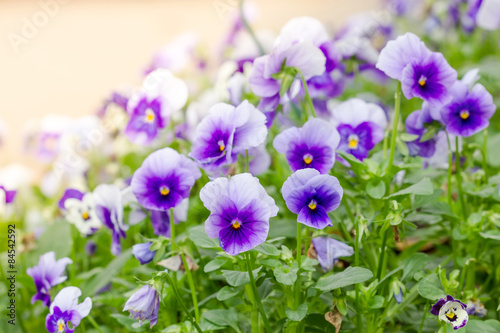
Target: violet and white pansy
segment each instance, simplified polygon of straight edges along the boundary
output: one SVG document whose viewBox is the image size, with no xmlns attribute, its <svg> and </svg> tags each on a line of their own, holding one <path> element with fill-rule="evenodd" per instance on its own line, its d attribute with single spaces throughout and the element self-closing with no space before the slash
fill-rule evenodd
<svg viewBox="0 0 500 333">
<path fill-rule="evenodd" d="M 442 298 L 437 301 L 433 306 L 431 310 L 431 314 L 438 316 L 438 319 L 447 323 L 451 325 L 456 330 L 461 328 L 465 326 L 468 321 L 468 317 L 467 306 L 463 303 L 458 300 L 455 300 L 452 296 L 448 295 L 446 299 Z"/>
<path fill-rule="evenodd" d="M 95 207 L 94 196 L 91 192 L 83 193 L 78 190 L 69 188 L 65 192 L 59 202 L 59 207 L 63 212 L 67 221 L 75 225 L 75 226 L 83 235 L 90 235 L 96 232 L 100 228 L 102 227 L 102 223 L 95 211 Z"/>
</svg>

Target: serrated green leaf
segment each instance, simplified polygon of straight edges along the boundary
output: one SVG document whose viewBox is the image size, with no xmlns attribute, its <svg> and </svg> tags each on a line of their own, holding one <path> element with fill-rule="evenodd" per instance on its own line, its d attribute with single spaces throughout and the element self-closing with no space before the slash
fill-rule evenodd
<svg viewBox="0 0 500 333">
<path fill-rule="evenodd" d="M 373 273 L 369 269 L 358 267 L 354 267 L 350 266 L 342 272 L 324 277 L 320 278 L 315 287 L 316 288 L 323 291 L 329 291 L 370 280 L 373 276 Z"/>
<path fill-rule="evenodd" d="M 237 295 L 241 292 L 241 289 L 237 288 L 233 288 L 228 286 L 224 286 L 217 294 L 217 298 L 219 301 L 223 301 L 233 297 Z"/>
<path fill-rule="evenodd" d="M 436 273 L 434 273 L 425 277 L 419 281 L 417 289 L 420 295 L 425 298 L 434 301 L 446 297 L 446 293 L 445 293 L 440 280 Z"/>
<path fill-rule="evenodd" d="M 200 225 L 202 226 L 197 226 L 192 228 L 188 230 L 189 237 L 197 247 L 205 248 L 210 249 L 216 249 L 220 248 L 219 244 L 217 240 L 218 239 L 213 239 L 211 238 L 206 234 L 204 226 Z"/>
<path fill-rule="evenodd" d="M 380 180 L 373 180 L 369 181 L 366 187 L 366 191 L 369 196 L 376 199 L 380 199 L 384 197 L 386 191 L 386 187 L 384 182 Z"/>
<path fill-rule="evenodd" d="M 222 266 L 227 262 L 227 259 L 223 257 L 217 257 L 206 264 L 204 268 L 204 272 L 210 272 L 214 271 L 218 269 Z"/>
<path fill-rule="evenodd" d="M 308 305 L 306 304 L 300 304 L 295 312 L 291 308 L 287 307 L 285 313 L 286 311 L 287 318 L 291 320 L 291 321 L 295 321 L 298 322 L 305 318 L 307 314 L 308 309 Z"/>
<path fill-rule="evenodd" d="M 290 267 L 286 265 L 280 266 L 274 269 L 274 275 L 277 281 L 282 284 L 287 285 L 293 285 L 295 282 L 297 278 L 298 266 L 297 268 L 295 263 L 294 267 Z"/>
<path fill-rule="evenodd" d="M 226 270 L 222 270 L 223 275 L 226 279 L 227 283 L 231 286 L 236 287 L 244 285 L 249 283 L 250 282 L 250 278 L 248 272 L 234 271 Z M 258 273 L 262 268 L 262 266 L 252 271 L 255 278 L 257 278 L 258 274 Z"/>
<path fill-rule="evenodd" d="M 270 244 L 266 243 L 263 243 L 254 248 L 256 251 L 265 255 L 275 256 L 279 256 L 281 253 L 281 251 L 274 246 Z"/>
<path fill-rule="evenodd" d="M 425 178 L 421 180 L 421 181 L 402 190 L 392 194 L 384 198 L 387 199 L 392 198 L 397 196 L 414 194 L 417 195 L 432 195 L 434 192 L 434 188 L 432 183 L 429 178 Z"/>
</svg>

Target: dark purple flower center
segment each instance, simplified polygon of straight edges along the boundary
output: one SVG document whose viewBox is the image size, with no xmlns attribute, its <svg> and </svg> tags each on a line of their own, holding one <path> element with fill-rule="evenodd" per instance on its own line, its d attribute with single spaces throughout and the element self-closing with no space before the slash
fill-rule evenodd
<svg viewBox="0 0 500 333">
<path fill-rule="evenodd" d="M 428 98 L 435 98 L 445 93 L 445 88 L 439 80 L 439 70 L 435 63 L 429 63 L 428 64 L 418 65 L 414 65 L 414 81 L 413 88 L 417 96 L 425 99 Z"/>
</svg>

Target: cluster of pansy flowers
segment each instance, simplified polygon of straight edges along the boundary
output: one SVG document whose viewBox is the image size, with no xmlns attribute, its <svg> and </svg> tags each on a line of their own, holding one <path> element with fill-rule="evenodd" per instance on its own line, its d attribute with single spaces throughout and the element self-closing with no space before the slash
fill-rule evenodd
<svg viewBox="0 0 500 333">
<path fill-rule="evenodd" d="M 399 81 L 404 96 L 409 99 L 416 97 L 423 100 L 422 108 L 406 118 L 406 130 L 417 138 L 407 143 L 410 154 L 430 158 L 435 154 L 440 133 L 423 141 L 428 124 L 436 122 L 450 135 L 468 137 L 486 128 L 496 108 L 491 95 L 478 82 L 477 71 L 471 71 L 458 80 L 457 74 L 441 53 L 433 52 L 414 34 L 408 33 L 388 42 L 384 48 L 385 41 L 394 37 L 391 27 L 380 24 L 370 33 L 360 32 L 348 25 L 333 39 L 319 20 L 307 17 L 290 20 L 271 44 L 267 42 L 261 53 L 253 47 L 240 53 L 233 51 L 238 40 L 233 36 L 243 32 L 241 18 L 237 19 L 225 46 L 231 55 L 230 75 L 218 73 L 225 81 L 214 86 L 223 88 L 222 94 L 214 88 L 206 97 L 200 92 L 198 101 L 188 101 L 192 87 L 174 73 L 185 63 L 173 58 L 172 49 L 178 49 L 181 58 L 198 57 L 191 42 L 169 47 L 156 56 L 141 87 L 127 94 L 113 94 L 99 114 L 102 119 L 110 116 L 113 105 L 125 111 L 126 121 L 117 129 L 132 143 L 154 149 L 127 182 L 128 186 L 101 183 L 91 192 L 82 187 L 67 187 L 58 205 L 66 220 L 71 223 L 85 236 L 90 236 L 104 226 L 112 235 L 111 251 L 115 256 L 121 253 L 121 239 L 126 238 L 128 227 L 149 218 L 157 236 L 171 237 L 173 225 L 186 220 L 192 187 L 202 177 L 201 168 L 211 177 L 198 194 L 210 214 L 204 225 L 208 236 L 218 240 L 221 248 L 232 257 L 250 251 L 267 240 L 271 218 L 278 215 L 278 206 L 256 176 L 269 168 L 271 159 L 267 150 L 270 128 L 274 125 L 283 130 L 272 139 L 272 147 L 285 158 L 292 173 L 282 185 L 281 193 L 289 211 L 297 215 L 297 222 L 320 231 L 333 225 L 328 214 L 338 208 L 342 200 L 343 190 L 337 178 L 329 174 L 337 161 L 349 167 L 348 162 L 336 153 L 342 151 L 361 161 L 384 139 L 388 121 L 388 108 L 375 98 L 354 97 L 341 102 L 334 99 L 342 94 L 355 72 L 348 68 L 347 60 L 357 58 L 357 72 L 376 82 L 384 82 L 388 77 Z M 38 291 L 31 301 L 41 300 L 50 310 L 45 324 L 49 332 L 71 332 L 91 310 L 90 298 L 79 304 L 80 289 L 66 286 L 51 302 L 50 289 L 67 279 L 62 275 L 70 258 L 55 260 L 55 253 L 51 252 L 41 256 L 38 265 L 28 270 Z M 135 319 L 150 321 L 150 328 L 157 324 L 160 294 L 153 282 L 143 286 L 129 298 L 124 308 Z M 351 247 L 326 235 L 311 239 L 320 267 L 327 273 L 341 257 L 351 256 L 354 252 Z M 465 305 L 449 296 L 433 306 L 432 313 L 457 328 L 464 327 L 468 318 Z M 60 131 L 47 132 L 39 148 L 39 155 L 53 157 L 59 148 Z M 153 261 L 156 251 L 151 249 L 152 241 L 133 245 L 133 254 L 142 265 Z M 188 156 L 164 145 L 176 139 L 190 141 L 192 145 Z M 306 121 L 294 119 L 293 114 L 297 106 L 309 111 Z M 246 171 L 234 175 L 234 166 L 243 159 L 248 164 Z M 13 193 L 5 190 L 6 204 L 13 200 Z M 484 0 L 484 6 L 495 6 L 495 0 Z M 408 9 L 400 1 L 397 8 L 402 13 Z M 485 15 L 482 5 L 476 15 Z M 124 209 L 127 205 L 130 209 L 126 220 Z M 401 288 L 395 298 L 400 301 L 402 295 Z M 197 59 L 202 71 L 204 61 Z M 373 42 L 382 38 L 381 46 Z"/>
</svg>

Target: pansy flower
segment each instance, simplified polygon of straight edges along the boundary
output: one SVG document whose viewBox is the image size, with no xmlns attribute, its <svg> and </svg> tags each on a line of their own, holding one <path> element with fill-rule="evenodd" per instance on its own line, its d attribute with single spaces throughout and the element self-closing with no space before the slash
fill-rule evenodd
<svg viewBox="0 0 500 333">
<path fill-rule="evenodd" d="M 432 105 L 441 105 L 447 103 L 451 98 L 447 92 L 457 80 L 457 73 L 447 62 L 441 53 L 430 51 L 419 38 L 419 37 L 411 33 L 406 33 L 395 40 L 388 42 L 386 46 L 381 52 L 376 67 L 390 77 L 397 80 L 401 81 L 402 90 L 406 98 L 409 99 L 416 97 L 423 99 Z"/>
<path fill-rule="evenodd" d="M 124 307 L 123 311 L 129 311 L 131 317 L 135 319 L 139 319 L 139 323 L 141 326 L 143 320 L 150 320 L 150 328 L 156 325 L 158 321 L 159 299 L 159 295 L 156 289 L 150 285 L 144 285 L 128 299 Z"/>
<path fill-rule="evenodd" d="M 471 89 L 462 81 L 457 81 L 450 91 L 451 101 L 440 109 L 442 120 L 446 127 L 447 132 L 454 135 L 465 137 L 471 136 L 483 130 L 489 126 L 489 119 L 492 117 L 496 110 L 492 95 L 487 91 L 483 85 L 476 83 Z"/>
<path fill-rule="evenodd" d="M 257 147 L 265 141 L 267 135 L 266 116 L 246 100 L 236 107 L 223 103 L 218 103 L 211 108 L 207 117 L 205 117 L 197 127 L 196 134 L 191 153 L 188 155 L 193 158 L 207 170 L 215 170 L 220 168 L 221 166 L 235 162 L 238 154 L 242 153 L 251 148 Z"/>
<path fill-rule="evenodd" d="M 201 172 L 194 162 L 185 156 L 180 154 L 172 148 L 166 148 L 155 151 L 146 158 L 141 166 L 134 174 L 131 183 L 132 190 L 140 204 L 147 209 L 153 210 L 166 211 L 180 204 L 183 200 L 189 196 L 192 187 L 197 179 L 201 177 Z"/>
<path fill-rule="evenodd" d="M 49 292 L 52 287 L 61 283 L 67 279 L 67 276 L 62 276 L 65 270 L 67 265 L 72 263 L 72 259 L 65 257 L 56 261 L 55 257 L 55 253 L 51 251 L 40 256 L 39 259 L 38 265 L 27 269 L 27 274 L 33 278 L 37 291 L 37 293 L 32 297 L 31 302 L 33 305 L 36 300 L 41 300 L 45 306 L 50 306 L 51 300 Z"/>
<path fill-rule="evenodd" d="M 437 137 L 435 137 L 425 141 L 422 141 L 422 137 L 426 132 L 425 125 L 433 122 L 434 120 L 432 117 L 427 103 L 424 102 L 422 109 L 412 112 L 406 119 L 405 124 L 407 133 L 418 136 L 418 138 L 412 141 L 406 143 L 409 150 L 410 156 L 419 156 L 423 157 L 428 158 L 433 156 L 436 150 L 436 145 Z"/>
<path fill-rule="evenodd" d="M 324 272 L 327 272 L 333 269 L 333 265 L 338 261 L 340 257 L 347 257 L 353 255 L 354 251 L 352 247 L 344 243 L 327 236 L 320 236 L 312 239 L 312 243 L 316 252 L 316 256 L 319 263 Z"/>
<path fill-rule="evenodd" d="M 78 299 L 81 295 L 81 289 L 71 286 L 62 289 L 56 296 L 53 302 L 50 306 L 50 313 L 47 315 L 45 323 L 48 332 L 53 333 L 73 333 L 84 317 L 88 316 L 92 307 L 92 301 L 88 296 L 82 303 L 78 304 Z"/>
<path fill-rule="evenodd" d="M 125 225 L 123 219 L 124 210 L 122 200 L 122 195 L 119 189 L 116 185 L 100 184 L 93 191 L 95 203 L 95 211 L 99 219 L 106 227 L 112 231 L 112 239 L 111 252 L 115 255 L 119 255 L 121 252 L 121 238 L 126 238 L 126 232 L 128 229 L 128 225 Z"/>
<path fill-rule="evenodd" d="M 74 224 L 81 233 L 85 235 L 88 235 L 92 234 L 100 228 L 102 224 L 95 211 L 95 206 L 94 197 L 91 192 L 83 193 L 78 190 L 70 188 L 66 190 L 59 202 L 59 207 L 63 212 L 68 222 Z"/>
<path fill-rule="evenodd" d="M 334 164 L 336 156 L 335 151 L 339 145 L 340 139 L 339 134 L 334 125 L 320 119 L 314 118 L 306 122 L 302 128 L 293 127 L 286 130 L 276 136 L 273 142 L 274 148 L 280 153 L 285 154 L 288 163 L 293 172 L 306 168 L 313 168 L 317 170 L 321 173 L 328 173 Z"/>
<path fill-rule="evenodd" d="M 146 78 L 141 89 L 130 98 L 127 105 L 127 109 L 130 115 L 130 120 L 125 130 L 125 134 L 132 142 L 144 145 L 148 144 L 156 138 L 160 130 L 166 126 L 170 119 L 172 113 L 182 108 L 187 101 L 188 95 L 188 89 L 186 84 L 180 79 L 171 74 L 167 69 L 159 69 L 149 74 Z"/>
<path fill-rule="evenodd" d="M 437 301 L 432 307 L 430 312 L 434 315 L 438 316 L 438 319 L 447 323 L 451 325 L 455 330 L 459 329 L 463 327 L 467 324 L 468 320 L 467 306 L 463 303 L 458 300 L 455 300 L 452 296 L 448 295 L 446 299 L 442 298 Z"/>
<path fill-rule="evenodd" d="M 209 237 L 218 238 L 222 249 L 228 254 L 233 255 L 248 251 L 265 241 L 268 235 L 269 227 L 269 219 L 277 215 L 278 209 L 273 198 L 268 195 L 258 179 L 247 173 L 235 175 L 229 179 L 225 178 L 217 178 L 204 186 L 200 193 L 200 197 L 206 208 L 211 212 L 205 223 L 205 229 Z"/>
<path fill-rule="evenodd" d="M 141 243 L 133 245 L 132 250 L 132 252 L 135 257 L 140 263 L 142 265 L 146 264 L 152 261 L 156 253 L 156 251 L 150 251 L 150 247 L 152 244 L 152 242 L 149 242 L 145 243 Z"/>
<path fill-rule="evenodd" d="M 298 214 L 298 222 L 317 229 L 321 229 L 333 225 L 330 218 L 327 213 L 333 211 L 339 207 L 343 194 L 343 190 L 337 178 L 333 176 L 320 174 L 320 172 L 314 169 L 304 169 L 297 171 L 288 178 L 284 183 L 282 189 L 282 194 L 287 206 L 293 213 Z"/>
<path fill-rule="evenodd" d="M 384 136 L 384 132 L 387 125 L 387 118 L 383 109 L 379 106 L 375 104 L 366 102 L 357 98 L 353 98 L 340 104 L 332 110 L 332 122 L 336 127 L 340 135 L 340 143 L 338 149 L 346 152 L 361 160 L 367 157 L 369 152 L 377 144 L 383 140 Z"/>
</svg>

